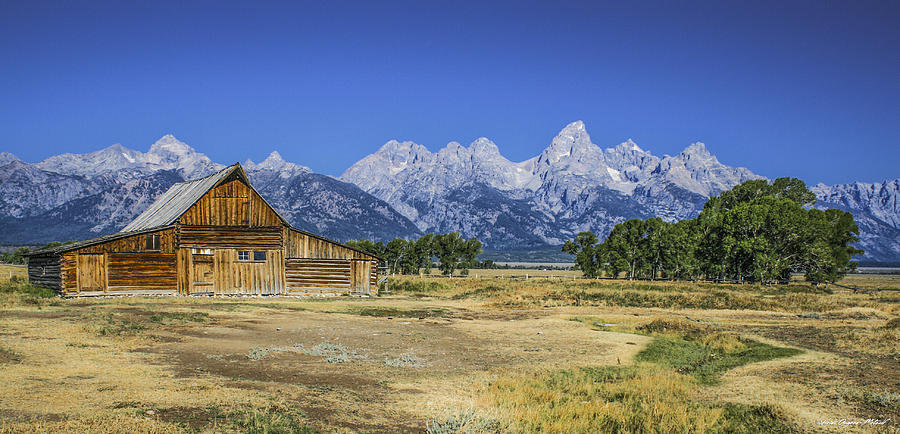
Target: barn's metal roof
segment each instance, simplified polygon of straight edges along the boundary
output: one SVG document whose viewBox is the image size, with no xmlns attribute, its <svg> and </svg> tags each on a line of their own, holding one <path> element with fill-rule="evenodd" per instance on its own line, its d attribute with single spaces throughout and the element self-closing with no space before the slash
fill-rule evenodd
<svg viewBox="0 0 900 434">
<path fill-rule="evenodd" d="M 146 234 L 176 227 L 172 225 L 167 226 L 157 227 L 141 230 L 114 233 L 90 239 L 37 250 L 28 253 L 23 256 L 30 256 L 53 255 L 90 246 L 120 239 L 132 236 Z"/>
<path fill-rule="evenodd" d="M 209 176 L 195 180 L 177 183 L 172 186 L 147 209 L 126 226 L 121 232 L 137 231 L 170 224 L 174 222 L 206 193 L 220 182 L 225 179 L 236 170 L 243 172 L 239 165 L 235 164 Z"/>
</svg>

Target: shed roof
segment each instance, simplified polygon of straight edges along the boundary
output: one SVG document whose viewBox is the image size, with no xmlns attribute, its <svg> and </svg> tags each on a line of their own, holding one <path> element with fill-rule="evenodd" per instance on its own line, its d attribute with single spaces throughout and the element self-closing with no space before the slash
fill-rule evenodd
<svg viewBox="0 0 900 434">
<path fill-rule="evenodd" d="M 64 244 L 58 246 L 36 250 L 28 253 L 24 256 L 35 256 L 59 254 L 68 251 L 75 250 L 80 248 L 103 243 L 133 236 L 155 232 L 175 227 L 174 224 L 142 230 L 131 231 L 125 232 L 126 231 L 106 235 L 86 240 Z"/>
</svg>

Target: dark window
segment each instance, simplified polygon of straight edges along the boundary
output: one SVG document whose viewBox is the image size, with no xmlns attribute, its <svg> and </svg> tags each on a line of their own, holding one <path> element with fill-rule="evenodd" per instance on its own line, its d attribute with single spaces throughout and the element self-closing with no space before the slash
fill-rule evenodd
<svg viewBox="0 0 900 434">
<path fill-rule="evenodd" d="M 145 250 L 150 251 L 160 251 L 160 235 L 156 234 L 150 234 L 145 236 Z"/>
<path fill-rule="evenodd" d="M 264 251 L 254 251 L 253 254 L 253 260 L 256 261 L 262 261 L 262 262 L 266 261 L 266 252 Z"/>
<path fill-rule="evenodd" d="M 250 252 L 248 251 L 238 251 L 238 260 L 241 261 L 249 261 L 250 259 Z"/>
</svg>

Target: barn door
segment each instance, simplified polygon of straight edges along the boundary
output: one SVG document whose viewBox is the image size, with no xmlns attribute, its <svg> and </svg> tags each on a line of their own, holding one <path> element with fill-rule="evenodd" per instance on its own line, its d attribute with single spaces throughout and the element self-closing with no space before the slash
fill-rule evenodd
<svg viewBox="0 0 900 434">
<path fill-rule="evenodd" d="M 77 274 L 78 288 L 80 292 L 98 292 L 105 291 L 106 287 L 106 269 L 105 256 L 102 254 L 78 254 Z"/>
<path fill-rule="evenodd" d="M 214 266 L 213 255 L 209 254 L 192 254 L 191 293 L 215 293 L 214 276 Z"/>
<path fill-rule="evenodd" d="M 366 261 L 352 261 L 352 268 L 353 282 L 352 293 L 355 295 L 365 295 L 369 294 L 370 284 L 370 262 Z"/>
</svg>

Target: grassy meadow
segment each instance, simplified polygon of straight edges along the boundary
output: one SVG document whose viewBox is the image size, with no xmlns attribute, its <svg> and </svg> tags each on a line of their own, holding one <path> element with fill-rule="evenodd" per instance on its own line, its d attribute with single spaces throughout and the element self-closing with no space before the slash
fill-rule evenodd
<svg viewBox="0 0 900 434">
<path fill-rule="evenodd" d="M 27 267 L 24 265 L 0 264 L 0 282 L 6 281 L 14 277 L 20 277 L 24 278 L 27 277 Z"/>
<path fill-rule="evenodd" d="M 60 299 L 17 278 L 0 283 L 0 432 L 748 432 L 900 432 L 900 292 L 853 292 L 801 283 L 773 286 L 555 278 L 503 278 L 491 277 L 448 279 L 397 277 L 389 279 L 390 294 L 372 298 L 332 297 L 290 298 L 135 297 Z M 891 284 L 891 276 L 853 276 L 854 286 Z"/>
</svg>

